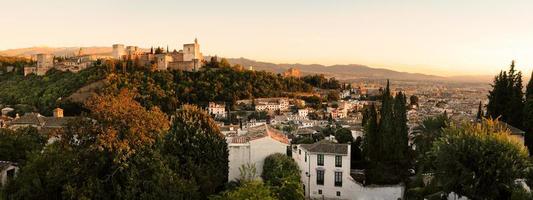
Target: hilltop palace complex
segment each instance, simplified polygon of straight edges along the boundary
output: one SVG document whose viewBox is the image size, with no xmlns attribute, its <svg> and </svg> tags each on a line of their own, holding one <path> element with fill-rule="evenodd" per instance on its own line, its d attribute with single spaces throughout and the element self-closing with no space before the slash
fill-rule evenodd
<svg viewBox="0 0 533 200">
<path fill-rule="evenodd" d="M 126 60 L 134 62 L 136 66 L 144 66 L 151 69 L 158 70 L 171 70 L 194 71 L 198 71 L 202 66 L 204 59 L 203 55 L 200 51 L 200 46 L 197 39 L 195 39 L 194 43 L 183 45 L 183 49 L 178 51 L 175 50 L 171 52 L 167 50 L 166 52 L 154 52 L 153 48 L 149 53 L 136 46 L 125 46 L 122 44 L 114 44 L 112 49 L 111 56 L 91 55 L 82 55 L 80 48 L 80 53 L 76 56 L 69 57 L 64 59 L 57 59 L 51 54 L 39 54 L 35 55 L 36 65 L 32 66 L 24 67 L 24 75 L 35 74 L 41 76 L 46 74 L 51 69 L 56 69 L 62 71 L 66 71 L 77 72 L 93 65 L 97 59 L 105 59 Z"/>
</svg>

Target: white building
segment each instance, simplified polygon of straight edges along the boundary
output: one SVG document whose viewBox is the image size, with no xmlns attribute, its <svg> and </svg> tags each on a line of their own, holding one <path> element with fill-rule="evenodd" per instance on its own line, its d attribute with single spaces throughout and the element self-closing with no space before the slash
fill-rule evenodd
<svg viewBox="0 0 533 200">
<path fill-rule="evenodd" d="M 226 118 L 227 117 L 226 108 L 225 110 L 225 105 L 221 104 L 213 103 L 215 102 L 210 102 L 208 106 L 208 114 L 216 116 L 214 117 L 218 119 L 222 118 Z"/>
<path fill-rule="evenodd" d="M 403 198 L 404 186 L 400 185 L 384 186 L 365 186 L 355 181 L 351 175 L 350 160 L 350 145 L 333 143 L 327 140 L 323 140 L 313 144 L 301 144 L 293 147 L 292 151 L 293 158 L 299 166 L 301 171 L 301 178 L 303 185 L 305 196 L 312 199 L 341 199 L 364 200 L 395 200 Z"/>
<path fill-rule="evenodd" d="M 298 116 L 302 117 L 306 117 L 305 118 L 308 116 L 308 109 L 298 109 Z"/>
<path fill-rule="evenodd" d="M 255 110 L 258 111 L 285 111 L 289 109 L 289 100 L 286 98 L 262 98 L 258 99 L 255 99 Z"/>
<path fill-rule="evenodd" d="M 244 165 L 249 164 L 254 164 L 256 168 L 258 177 L 262 173 L 264 160 L 266 157 L 272 154 L 279 153 L 286 154 L 287 148 L 289 141 L 285 135 L 279 131 L 267 125 L 251 128 L 250 128 L 245 135 L 228 138 L 229 160 L 229 171 L 228 180 L 231 181 L 238 179 L 240 176 L 239 168 Z"/>
</svg>

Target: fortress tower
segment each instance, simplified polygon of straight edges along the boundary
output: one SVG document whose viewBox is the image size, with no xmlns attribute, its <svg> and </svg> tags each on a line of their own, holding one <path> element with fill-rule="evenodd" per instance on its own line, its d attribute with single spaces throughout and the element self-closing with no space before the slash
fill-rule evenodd
<svg viewBox="0 0 533 200">
<path fill-rule="evenodd" d="M 126 55 L 124 45 L 122 44 L 115 44 L 111 47 L 113 47 L 112 54 L 113 58 L 116 59 L 121 59 L 122 57 L 122 56 Z"/>
<path fill-rule="evenodd" d="M 200 68 L 202 63 L 200 62 L 203 60 L 203 56 L 201 52 L 200 51 L 200 46 L 197 39 L 195 39 L 194 43 L 190 44 L 184 44 L 183 47 L 183 61 L 188 62 L 188 61 L 192 61 L 194 63 L 193 70 L 196 71 Z"/>
<path fill-rule="evenodd" d="M 37 54 L 36 58 L 37 60 L 36 74 L 40 76 L 45 75 L 47 71 L 53 68 L 54 66 L 54 56 L 51 54 Z"/>
</svg>

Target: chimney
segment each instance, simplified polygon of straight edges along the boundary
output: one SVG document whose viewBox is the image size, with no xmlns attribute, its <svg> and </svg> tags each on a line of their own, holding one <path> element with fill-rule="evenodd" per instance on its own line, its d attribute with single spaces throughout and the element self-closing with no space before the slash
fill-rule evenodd
<svg viewBox="0 0 533 200">
<path fill-rule="evenodd" d="M 63 113 L 63 109 L 59 108 L 57 108 L 53 110 L 53 117 L 58 118 L 62 118 L 64 116 Z"/>
</svg>

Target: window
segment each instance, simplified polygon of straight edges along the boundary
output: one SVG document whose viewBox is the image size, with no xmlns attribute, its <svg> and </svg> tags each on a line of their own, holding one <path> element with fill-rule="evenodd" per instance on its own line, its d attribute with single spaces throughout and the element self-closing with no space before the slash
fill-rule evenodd
<svg viewBox="0 0 533 200">
<path fill-rule="evenodd" d="M 342 187 L 342 172 L 335 172 L 334 175 L 334 185 L 338 187 Z"/>
<path fill-rule="evenodd" d="M 342 156 L 337 156 L 339 155 L 335 156 L 335 167 L 342 167 Z"/>
<path fill-rule="evenodd" d="M 298 150 L 299 154 L 300 156 L 301 154 L 301 149 Z"/>
<path fill-rule="evenodd" d="M 322 154 L 317 154 L 317 165 L 320 166 L 324 166 L 324 155 Z"/>
<path fill-rule="evenodd" d="M 341 195 L 341 193 L 342 192 L 338 191 L 335 193 L 337 194 L 335 195 L 340 197 Z"/>
<path fill-rule="evenodd" d="M 318 191 L 318 194 L 322 194 L 322 190 L 320 188 Z"/>
<path fill-rule="evenodd" d="M 11 169 L 7 171 L 7 179 L 10 180 L 14 179 L 15 175 L 15 169 Z"/>
<path fill-rule="evenodd" d="M 305 154 L 304 159 L 306 163 L 307 161 L 307 152 L 305 152 Z"/>
<path fill-rule="evenodd" d="M 324 185 L 324 171 L 322 170 L 317 170 L 317 185 Z"/>
</svg>

